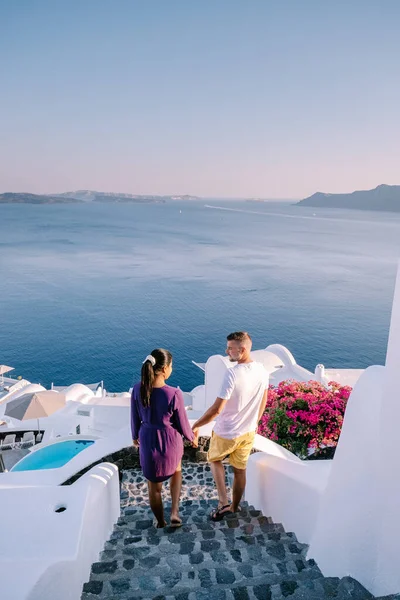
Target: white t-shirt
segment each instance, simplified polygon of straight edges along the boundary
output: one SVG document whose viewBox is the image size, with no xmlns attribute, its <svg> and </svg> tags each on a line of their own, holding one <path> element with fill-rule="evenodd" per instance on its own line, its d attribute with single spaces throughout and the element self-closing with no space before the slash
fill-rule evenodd
<svg viewBox="0 0 400 600">
<path fill-rule="evenodd" d="M 214 431 L 218 436 L 229 439 L 237 438 L 249 432 L 255 432 L 258 422 L 258 414 L 263 395 L 269 384 L 269 376 L 263 365 L 254 361 L 249 363 L 238 364 L 227 370 L 224 379 L 219 397 L 225 400 L 228 400 L 222 412 L 216 419 Z"/>
</svg>

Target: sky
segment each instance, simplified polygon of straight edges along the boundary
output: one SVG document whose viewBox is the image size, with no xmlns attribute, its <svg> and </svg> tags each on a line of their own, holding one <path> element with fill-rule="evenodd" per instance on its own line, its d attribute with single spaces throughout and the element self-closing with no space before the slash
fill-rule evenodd
<svg viewBox="0 0 400 600">
<path fill-rule="evenodd" d="M 208 197 L 301 198 L 318 191 L 335 193 L 372 188 L 380 184 L 400 184 L 400 0 L 113 0 L 0 0 L 0 192 L 52 193 L 83 189 L 141 194 L 192 194 Z"/>
</svg>

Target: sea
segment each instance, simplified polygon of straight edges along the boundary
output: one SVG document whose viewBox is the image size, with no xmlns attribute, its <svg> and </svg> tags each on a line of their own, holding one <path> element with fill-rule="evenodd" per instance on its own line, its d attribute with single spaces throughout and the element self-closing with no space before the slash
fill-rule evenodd
<svg viewBox="0 0 400 600">
<path fill-rule="evenodd" d="M 173 354 L 173 373 L 169 382 L 188 391 L 203 382 L 203 374 L 191 361 L 205 362 L 210 355 L 225 352 L 227 334 L 238 329 L 250 332 L 255 350 L 277 343 L 287 346 L 299 364 L 313 371 L 318 362 L 329 368 L 364 368 L 372 364 L 384 364 L 400 244 L 400 214 L 302 207 L 289 203 L 209 199 L 192 201 L 173 201 L 162 204 L 105 204 L 93 203 L 49 205 L 0 205 L 0 363 L 15 367 L 13 374 L 47 386 L 80 382 L 90 384 L 103 380 L 108 392 L 127 391 L 139 377 L 142 360 L 156 347 L 168 348 Z"/>
</svg>

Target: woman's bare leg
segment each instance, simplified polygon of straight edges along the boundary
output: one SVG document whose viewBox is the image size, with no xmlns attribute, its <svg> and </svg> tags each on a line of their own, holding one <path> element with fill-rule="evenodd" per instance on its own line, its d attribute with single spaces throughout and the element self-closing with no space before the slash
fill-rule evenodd
<svg viewBox="0 0 400 600">
<path fill-rule="evenodd" d="M 161 492 L 162 490 L 162 483 L 155 483 L 148 481 L 148 485 L 149 499 L 151 509 L 157 521 L 157 527 L 164 527 L 166 524 L 164 517 L 164 511 Z"/>
<path fill-rule="evenodd" d="M 179 513 L 179 506 L 181 493 L 182 483 L 182 479 L 181 464 L 180 464 L 170 480 L 170 490 L 172 503 L 171 514 L 171 520 L 180 520 Z"/>
</svg>

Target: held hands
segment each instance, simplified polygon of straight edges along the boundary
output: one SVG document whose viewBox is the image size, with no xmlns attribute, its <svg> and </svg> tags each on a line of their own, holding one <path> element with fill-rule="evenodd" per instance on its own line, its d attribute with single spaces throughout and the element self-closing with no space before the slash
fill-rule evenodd
<svg viewBox="0 0 400 600">
<path fill-rule="evenodd" d="M 199 431 L 197 428 L 193 428 L 192 430 L 194 434 L 194 438 L 192 442 L 192 447 L 197 448 L 198 446 Z"/>
</svg>

